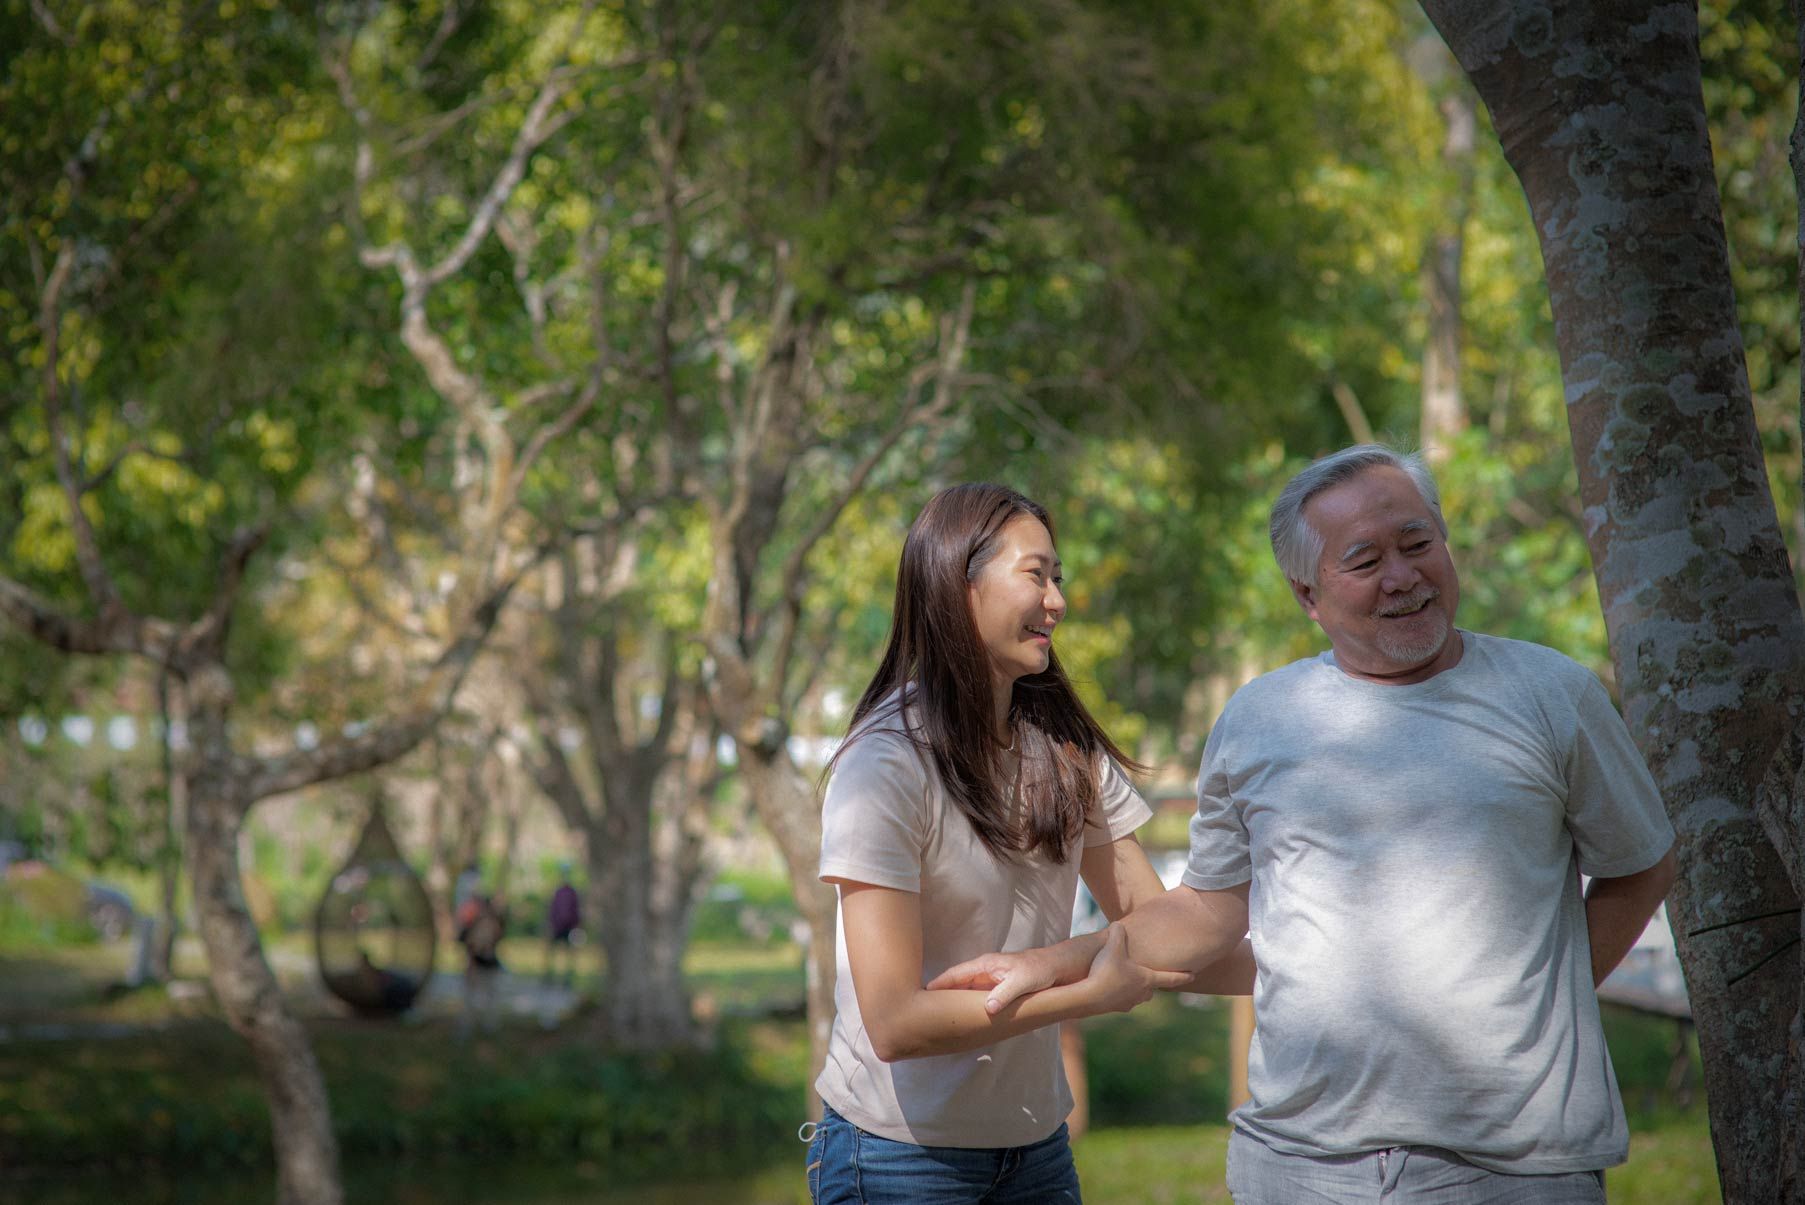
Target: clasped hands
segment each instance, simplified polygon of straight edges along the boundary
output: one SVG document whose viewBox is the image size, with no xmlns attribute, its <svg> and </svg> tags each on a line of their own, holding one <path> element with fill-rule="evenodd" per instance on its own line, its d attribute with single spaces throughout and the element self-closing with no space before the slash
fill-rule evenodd
<svg viewBox="0 0 1805 1205">
<path fill-rule="evenodd" d="M 1132 960 L 1126 931 L 1118 921 L 1104 930 L 1101 948 L 1095 946 L 1095 939 L 1076 938 L 1051 946 L 1014 952 L 985 954 L 950 967 L 925 984 L 928 990 L 958 989 L 987 991 L 986 1012 L 993 1017 L 1020 998 L 1053 986 L 1083 983 L 1093 1013 L 1125 1012 L 1148 1000 L 1156 990 L 1176 990 L 1190 981 L 1193 972 L 1152 969 Z"/>
</svg>

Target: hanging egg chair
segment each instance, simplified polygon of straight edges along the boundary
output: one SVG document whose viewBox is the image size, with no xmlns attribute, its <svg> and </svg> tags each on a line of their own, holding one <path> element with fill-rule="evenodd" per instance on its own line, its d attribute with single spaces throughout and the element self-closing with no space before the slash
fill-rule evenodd
<svg viewBox="0 0 1805 1205">
<path fill-rule="evenodd" d="M 329 883 L 314 914 L 317 968 L 326 987 L 359 1014 L 391 1017 L 409 1009 L 424 989 L 432 973 L 437 934 L 431 902 L 422 881 L 401 856 L 378 801 L 373 807 L 351 856 Z"/>
</svg>

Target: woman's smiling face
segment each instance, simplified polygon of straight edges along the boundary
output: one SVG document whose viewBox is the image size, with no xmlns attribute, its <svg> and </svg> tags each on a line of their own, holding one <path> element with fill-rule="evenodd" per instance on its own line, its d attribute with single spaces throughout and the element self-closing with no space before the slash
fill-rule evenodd
<svg viewBox="0 0 1805 1205">
<path fill-rule="evenodd" d="M 1005 696 L 1018 678 L 1044 672 L 1049 666 L 1053 630 L 1065 614 L 1066 602 L 1060 588 L 1062 568 L 1047 527 L 1032 515 L 1018 514 L 997 531 L 995 552 L 969 583 L 968 594 L 973 620 L 989 658 L 1000 696 Z"/>
</svg>

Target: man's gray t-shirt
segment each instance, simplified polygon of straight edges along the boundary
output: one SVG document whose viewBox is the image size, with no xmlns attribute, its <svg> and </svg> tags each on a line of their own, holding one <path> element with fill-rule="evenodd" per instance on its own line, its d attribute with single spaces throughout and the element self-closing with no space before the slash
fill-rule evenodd
<svg viewBox="0 0 1805 1205">
<path fill-rule="evenodd" d="M 1612 878 L 1648 869 L 1669 849 L 1674 836 L 1651 777 L 1598 680 L 1580 664 L 1542 646 L 1464 632 L 1459 664 L 1418 685 L 1384 685 L 1348 677 L 1327 653 L 1262 676 L 1236 693 L 1210 734 L 1203 760 L 1185 884 L 1208 891 L 1250 880 L 1250 930 L 1258 969 L 1248 1103 L 1234 1113 L 1233 1123 L 1279 1151 L 1318 1157 L 1413 1144 L 1442 1147 L 1492 1171 L 1545 1174 L 1604 1168 L 1627 1158 L 1627 1128 L 1598 1017 L 1578 873 Z"/>
</svg>

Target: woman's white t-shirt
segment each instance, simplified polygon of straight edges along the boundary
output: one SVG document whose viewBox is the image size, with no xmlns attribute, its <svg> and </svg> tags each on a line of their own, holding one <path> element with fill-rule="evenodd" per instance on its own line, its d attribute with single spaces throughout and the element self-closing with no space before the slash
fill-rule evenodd
<svg viewBox="0 0 1805 1205">
<path fill-rule="evenodd" d="M 820 878 L 848 880 L 920 894 L 924 984 L 946 968 L 982 954 L 1048 946 L 1068 938 L 1080 864 L 1077 850 L 1061 865 L 1039 853 L 1000 860 L 991 854 L 943 790 L 930 753 L 904 735 L 900 716 L 893 709 L 867 726 L 837 763 L 825 793 Z M 928 1146 L 986 1148 L 1028 1145 L 1050 1136 L 1073 1106 L 1061 1063 L 1057 1025 L 965 1052 L 884 1063 L 874 1053 L 861 1018 L 847 958 L 843 916 L 837 914 L 836 1011 L 825 1067 L 815 1085 L 823 1100 L 856 1126 L 886 1138 Z M 1107 844 L 1130 834 L 1151 816 L 1150 809 L 1114 761 L 1104 756 L 1100 774 L 1098 822 L 1085 828 L 1084 846 Z"/>
</svg>

